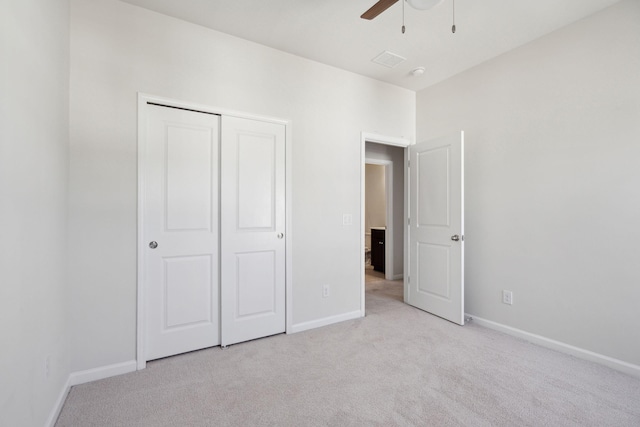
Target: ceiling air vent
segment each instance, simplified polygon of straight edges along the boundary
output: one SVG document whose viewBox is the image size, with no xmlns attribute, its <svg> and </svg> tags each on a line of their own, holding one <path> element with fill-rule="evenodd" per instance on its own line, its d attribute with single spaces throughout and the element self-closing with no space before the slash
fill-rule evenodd
<svg viewBox="0 0 640 427">
<path fill-rule="evenodd" d="M 395 67 L 402 62 L 407 59 L 388 51 L 385 51 L 372 59 L 373 62 L 390 68 L 394 68 Z"/>
</svg>

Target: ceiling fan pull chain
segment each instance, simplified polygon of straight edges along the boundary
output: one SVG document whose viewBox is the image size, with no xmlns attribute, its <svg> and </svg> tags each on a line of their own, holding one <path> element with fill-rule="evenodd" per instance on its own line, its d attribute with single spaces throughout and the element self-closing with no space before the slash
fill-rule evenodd
<svg viewBox="0 0 640 427">
<path fill-rule="evenodd" d="M 402 0 L 402 34 L 406 33 L 405 32 L 405 2 L 406 1 Z"/>
<path fill-rule="evenodd" d="M 452 33 L 454 33 L 456 32 L 455 17 L 455 0 L 452 0 L 452 4 L 453 18 Z"/>
</svg>

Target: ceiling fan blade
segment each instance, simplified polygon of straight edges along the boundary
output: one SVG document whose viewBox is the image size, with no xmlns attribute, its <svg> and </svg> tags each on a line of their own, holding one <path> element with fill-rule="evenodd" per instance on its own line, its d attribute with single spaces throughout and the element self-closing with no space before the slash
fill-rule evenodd
<svg viewBox="0 0 640 427">
<path fill-rule="evenodd" d="M 364 13 L 361 16 L 362 19 L 372 20 L 398 1 L 399 0 L 380 0 L 376 3 L 369 9 Z"/>
</svg>

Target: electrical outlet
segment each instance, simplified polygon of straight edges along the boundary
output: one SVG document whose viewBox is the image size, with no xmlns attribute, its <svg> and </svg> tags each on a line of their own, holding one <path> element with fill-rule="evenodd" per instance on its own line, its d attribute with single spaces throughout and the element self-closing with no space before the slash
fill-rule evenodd
<svg viewBox="0 0 640 427">
<path fill-rule="evenodd" d="M 323 297 L 325 298 L 329 297 L 330 293 L 330 286 L 328 284 L 324 284 L 326 285 L 323 285 Z"/>
<path fill-rule="evenodd" d="M 512 291 L 504 290 L 503 289 L 502 296 L 502 302 L 505 304 L 512 305 L 513 303 L 513 295 Z"/>
<path fill-rule="evenodd" d="M 343 214 L 343 226 L 351 226 L 353 223 L 353 218 L 352 214 Z"/>
</svg>

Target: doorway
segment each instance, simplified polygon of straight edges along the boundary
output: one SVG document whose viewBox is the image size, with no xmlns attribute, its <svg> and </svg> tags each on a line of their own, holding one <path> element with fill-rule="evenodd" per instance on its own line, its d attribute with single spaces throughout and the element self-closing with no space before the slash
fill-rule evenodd
<svg viewBox="0 0 640 427">
<path fill-rule="evenodd" d="M 403 138 L 388 137 L 380 135 L 363 133 L 361 137 L 361 263 L 361 305 L 362 315 L 365 316 L 365 295 L 367 276 L 371 279 L 372 274 L 381 280 L 390 281 L 403 279 L 405 268 L 406 214 L 405 216 L 406 182 L 405 172 L 406 166 L 406 149 L 409 145 L 409 141 Z M 383 193 L 378 192 L 383 199 L 384 209 L 384 215 L 379 214 L 367 216 L 366 196 L 367 192 L 366 182 L 368 165 L 372 165 L 384 173 L 383 184 L 378 187 L 384 187 Z M 384 248 L 382 253 L 384 257 L 383 268 L 373 269 L 367 266 L 367 260 L 369 256 L 376 257 L 373 245 Z M 377 174 L 379 180 L 381 174 Z"/>
<path fill-rule="evenodd" d="M 464 131 L 459 131 L 442 137 L 430 139 L 410 146 L 407 140 L 363 133 L 361 139 L 362 148 L 361 173 L 362 250 L 361 263 L 362 279 L 361 310 L 364 317 L 366 284 L 364 271 L 365 229 L 364 209 L 365 187 L 364 178 L 366 159 L 372 157 L 372 152 L 402 147 L 403 197 L 400 204 L 404 209 L 401 214 L 402 222 L 402 239 L 398 245 L 403 248 L 402 262 L 404 302 L 458 324 L 464 325 Z M 398 258 L 398 252 L 393 257 Z"/>
<path fill-rule="evenodd" d="M 388 224 L 393 224 L 393 161 L 366 157 L 365 162 L 365 273 L 369 278 L 375 277 L 393 281 L 394 265 L 393 227 Z"/>
</svg>

